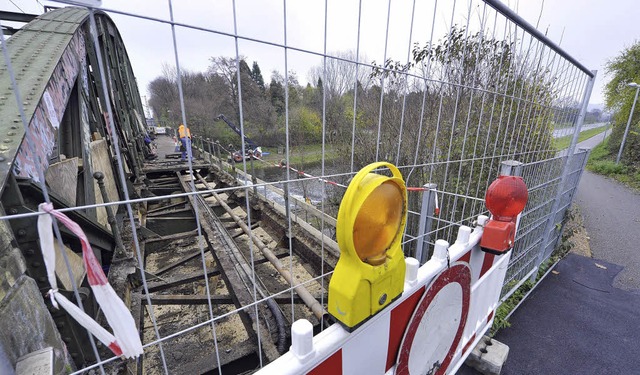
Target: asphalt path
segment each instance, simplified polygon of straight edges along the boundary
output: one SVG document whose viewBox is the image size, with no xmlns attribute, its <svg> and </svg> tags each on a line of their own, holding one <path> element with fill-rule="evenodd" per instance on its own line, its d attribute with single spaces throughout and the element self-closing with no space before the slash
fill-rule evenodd
<svg viewBox="0 0 640 375">
<path fill-rule="evenodd" d="M 579 149 L 590 149 L 596 146 L 603 141 L 606 137 L 610 135 L 612 129 L 607 129 L 601 133 L 594 136 L 577 144 L 575 149 L 576 153 Z M 557 156 L 563 156 L 568 153 L 568 149 L 564 149 L 557 152 Z"/>
<path fill-rule="evenodd" d="M 640 222 L 640 194 L 613 180 L 585 171 L 582 176 L 575 201 L 581 208 L 590 243 L 593 258 L 571 254 L 559 262 L 555 269 L 534 290 L 510 319 L 511 327 L 500 331 L 495 338 L 510 347 L 510 354 L 502 370 L 502 375 L 538 374 L 638 374 L 640 325 L 640 238 L 637 234 Z M 578 148 L 592 148 L 604 139 L 604 133 L 578 144 Z M 466 375 L 479 374 L 474 370 L 464 367 L 457 373 Z"/>
<path fill-rule="evenodd" d="M 501 375 L 550 374 L 579 374 L 583 375 L 618 374 L 638 374 L 638 339 L 640 332 L 638 313 L 640 309 L 640 294 L 624 291 L 612 286 L 613 279 L 623 267 L 611 263 L 574 254 L 570 254 L 557 265 L 554 270 L 529 296 L 511 318 L 512 327 L 501 330 L 495 338 L 511 347 Z"/>
<path fill-rule="evenodd" d="M 614 280 L 614 286 L 625 290 L 638 292 L 640 288 L 640 237 L 637 232 L 640 227 L 640 194 L 613 180 L 590 172 L 586 170 L 582 176 L 575 202 L 580 206 L 584 219 L 585 227 L 589 236 L 590 247 L 594 258 L 602 259 L 620 265 L 624 267 Z"/>
<path fill-rule="evenodd" d="M 585 170 L 582 175 L 577 194 L 574 201 L 580 206 L 584 219 L 585 227 L 589 236 L 589 241 L 593 257 L 623 266 L 622 270 L 614 280 L 614 286 L 629 291 L 636 291 L 640 294 L 640 248 L 638 232 L 640 225 L 640 194 L 614 180 Z M 578 148 L 592 148 L 604 140 L 609 134 L 610 130 L 605 134 L 597 135 L 578 144 Z"/>
<path fill-rule="evenodd" d="M 588 148 L 590 149 L 596 146 L 602 142 L 606 137 L 610 135 L 611 131 L 611 129 L 607 129 L 606 131 L 596 135 L 588 139 L 578 143 L 576 146 L 576 150 L 580 148 Z"/>
<path fill-rule="evenodd" d="M 552 134 L 553 138 L 559 138 L 564 136 L 571 135 L 573 134 L 574 128 L 572 127 L 568 127 L 570 128 L 565 128 L 557 129 L 553 130 Z M 605 121 L 600 123 L 588 124 L 584 124 L 581 129 L 581 132 L 592 129 L 608 125 Z"/>
</svg>

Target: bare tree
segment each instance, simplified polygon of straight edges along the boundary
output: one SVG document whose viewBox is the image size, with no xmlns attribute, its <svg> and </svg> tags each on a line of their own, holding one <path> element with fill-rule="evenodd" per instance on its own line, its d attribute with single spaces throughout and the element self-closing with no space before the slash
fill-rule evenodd
<svg viewBox="0 0 640 375">
<path fill-rule="evenodd" d="M 330 55 L 335 56 L 326 58 L 326 69 L 323 62 L 311 69 L 308 75 L 310 82 L 317 82 L 320 78 L 328 98 L 339 97 L 354 89 L 357 81 L 365 89 L 369 89 L 371 82 L 371 68 L 364 66 L 359 66 L 355 61 L 367 61 L 366 56 L 362 55 L 358 60 L 354 51 L 349 50 L 336 52 Z"/>
</svg>

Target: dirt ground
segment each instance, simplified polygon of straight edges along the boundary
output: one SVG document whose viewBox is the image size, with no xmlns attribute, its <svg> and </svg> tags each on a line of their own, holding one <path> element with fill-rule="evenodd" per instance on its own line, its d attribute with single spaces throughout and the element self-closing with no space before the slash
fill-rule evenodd
<svg viewBox="0 0 640 375">
<path fill-rule="evenodd" d="M 592 257 L 592 254 L 589 243 L 589 237 L 584 225 L 582 213 L 579 206 L 575 204 L 573 204 L 570 209 L 569 216 L 569 220 L 566 222 L 564 230 L 566 234 L 572 234 L 568 239 L 570 243 L 571 252 L 580 255 L 588 257 Z"/>
</svg>

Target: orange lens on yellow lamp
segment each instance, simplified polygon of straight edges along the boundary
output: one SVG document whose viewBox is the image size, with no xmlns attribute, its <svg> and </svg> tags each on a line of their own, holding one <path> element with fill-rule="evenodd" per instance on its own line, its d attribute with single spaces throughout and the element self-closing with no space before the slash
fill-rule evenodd
<svg viewBox="0 0 640 375">
<path fill-rule="evenodd" d="M 362 261 L 372 265 L 379 265 L 384 263 L 386 259 L 386 251 L 397 234 L 403 217 L 404 198 L 403 193 L 403 188 L 391 181 L 386 181 L 376 187 L 364 201 L 356 217 L 354 224 L 353 237 L 354 247 L 359 257 Z"/>
<path fill-rule="evenodd" d="M 407 196 L 405 184 L 398 169 L 390 163 L 380 162 L 368 165 L 358 172 L 349 185 L 341 203 L 337 220 L 337 238 L 341 254 L 329 284 L 328 312 L 349 329 L 353 329 L 389 304 L 402 293 L 404 283 L 405 263 L 401 245 L 402 234 L 406 225 L 407 203 Z M 391 172 L 391 177 L 379 174 L 373 171 L 385 168 Z"/>
</svg>

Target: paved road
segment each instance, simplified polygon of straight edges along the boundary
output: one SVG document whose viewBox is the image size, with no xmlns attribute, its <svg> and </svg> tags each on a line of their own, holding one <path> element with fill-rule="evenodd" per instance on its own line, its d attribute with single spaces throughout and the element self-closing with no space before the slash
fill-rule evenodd
<svg viewBox="0 0 640 375">
<path fill-rule="evenodd" d="M 613 280 L 623 267 L 606 261 L 571 254 L 562 260 L 528 297 L 510 319 L 511 327 L 501 330 L 495 339 L 508 345 L 511 351 L 500 375 L 576 374 L 585 375 L 618 374 L 638 374 L 638 346 L 637 339 L 640 335 L 640 294 L 612 287 Z M 476 371 L 464 366 L 457 375 L 480 375 Z"/>
<path fill-rule="evenodd" d="M 572 135 L 573 133 L 574 128 L 564 128 L 560 129 L 557 129 L 553 131 L 552 136 L 555 138 L 564 137 L 562 136 Z M 588 124 L 584 124 L 581 129 L 581 132 L 592 129 L 608 125 L 605 121 L 600 123 Z"/>
<path fill-rule="evenodd" d="M 601 133 L 588 139 L 578 143 L 576 146 L 575 152 L 582 148 L 588 148 L 590 149 L 596 146 L 603 141 L 606 137 L 610 135 L 612 130 L 609 129 Z M 567 155 L 568 149 L 564 149 L 557 152 L 557 156 L 562 156 Z"/>
<path fill-rule="evenodd" d="M 608 129 L 608 130 L 590 138 L 584 141 L 578 143 L 576 149 L 581 148 L 592 148 L 596 146 L 600 143 L 608 136 L 611 134 L 611 129 Z"/>
<path fill-rule="evenodd" d="M 503 368 L 502 375 L 538 374 L 637 374 L 640 351 L 637 340 L 640 335 L 640 255 L 638 230 L 640 222 L 640 194 L 610 179 L 584 171 L 576 198 L 585 218 L 585 226 L 589 235 L 593 258 L 570 254 L 557 265 L 555 269 L 532 293 L 510 319 L 512 326 L 499 332 L 496 338 L 510 347 L 510 354 Z M 582 148 L 591 148 L 601 142 L 605 135 L 599 135 L 577 145 Z M 479 373 L 464 366 L 457 374 L 474 375 Z"/>
</svg>

